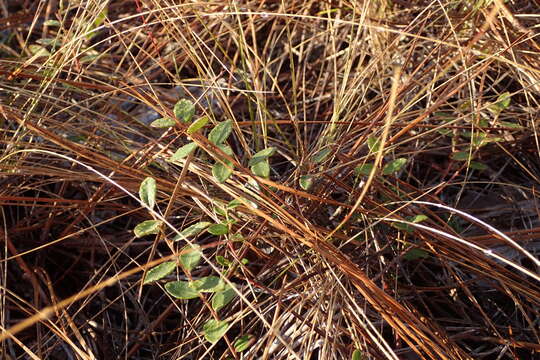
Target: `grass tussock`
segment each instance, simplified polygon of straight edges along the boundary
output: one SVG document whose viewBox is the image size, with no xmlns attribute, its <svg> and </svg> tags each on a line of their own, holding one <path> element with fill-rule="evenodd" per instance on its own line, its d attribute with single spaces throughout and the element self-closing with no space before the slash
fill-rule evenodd
<svg viewBox="0 0 540 360">
<path fill-rule="evenodd" d="M 540 175 L 538 122 L 540 86 L 539 3 L 534 1 L 281 1 L 6 1 L 0 3 L 0 213 L 0 358 L 25 359 L 534 359 L 540 353 L 540 232 L 538 190 Z M 192 148 L 180 157 L 176 151 L 189 143 Z M 155 119 L 170 123 L 156 128 Z"/>
</svg>

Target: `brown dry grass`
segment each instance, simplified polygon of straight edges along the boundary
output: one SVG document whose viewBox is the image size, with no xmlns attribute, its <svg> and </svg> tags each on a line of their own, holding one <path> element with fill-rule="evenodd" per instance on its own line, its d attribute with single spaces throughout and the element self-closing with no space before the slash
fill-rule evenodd
<svg viewBox="0 0 540 360">
<path fill-rule="evenodd" d="M 540 233 L 538 190 L 540 175 L 538 123 L 540 86 L 539 7 L 534 1 L 471 1 L 200 1 L 144 0 L 0 1 L 0 125 L 0 245 L 0 357 L 12 359 L 153 359 L 349 359 L 357 348 L 364 359 L 531 359 L 539 357 Z M 178 231 L 198 221 L 220 222 L 217 206 L 239 197 L 250 200 L 234 212 L 231 230 L 245 239 L 239 242 L 205 233 L 191 240 L 203 246 L 206 261 L 191 274 L 194 278 L 224 272 L 216 260 L 220 255 L 235 263 L 245 257 L 249 262 L 226 274 L 242 295 L 217 313 L 212 310 L 207 297 L 187 301 L 171 298 L 159 283 L 141 286 L 142 274 L 157 263 L 174 258 L 186 242 L 172 242 Z M 210 160 L 224 155 L 202 135 L 187 135 L 184 123 L 164 131 L 148 127 L 149 119 L 172 115 L 172 106 L 181 97 L 197 103 L 197 117 L 207 115 L 213 124 L 232 119 L 235 173 L 222 185 L 212 177 Z M 253 153 L 270 146 L 277 148 L 269 180 L 253 176 L 247 164 Z M 158 181 L 158 205 L 150 215 L 136 198 L 140 182 L 149 175 Z M 212 345 L 201 334 L 202 325 L 210 318 L 226 319 L 232 325 L 223 339 Z M 151 216 L 168 222 L 162 233 L 138 239 L 132 234 L 135 225 Z M 205 149 L 176 166 L 165 160 L 191 139 Z M 234 339 L 253 334 L 253 344 L 243 353 L 234 352 Z M 408 160 L 401 170 L 384 176 L 381 169 L 399 157 Z M 298 186 L 301 176 L 310 175 L 314 183 L 307 191 Z M 358 176 L 354 168 L 375 163 L 374 170 Z M 510 105 L 496 108 L 501 96 L 510 96 Z M 379 138 L 380 147 L 371 151 L 366 143 Z M 420 214 L 428 217 L 418 224 L 409 221 Z M 318 163 L 320 151 L 328 151 L 328 156 Z M 103 23 L 92 26 L 108 10 Z"/>
</svg>

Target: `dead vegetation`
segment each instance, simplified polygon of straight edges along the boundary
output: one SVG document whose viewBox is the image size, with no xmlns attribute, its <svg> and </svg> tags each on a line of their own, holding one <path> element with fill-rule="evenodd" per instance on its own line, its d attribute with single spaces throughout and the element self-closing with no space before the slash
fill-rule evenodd
<svg viewBox="0 0 540 360">
<path fill-rule="evenodd" d="M 12 1 L 0 1 L 0 136 L 1 271 L 0 290 L 0 357 L 11 359 L 432 359 L 535 359 L 540 351 L 540 234 L 538 190 L 540 174 L 538 123 L 540 86 L 539 3 L 514 0 L 428 1 L 186 1 L 158 0 L 108 1 L 86 0 Z M 191 272 L 175 271 L 167 280 L 221 275 L 240 292 L 231 303 L 216 312 L 207 293 L 191 300 L 173 299 L 160 281 L 142 286 L 143 275 L 159 262 L 176 260 L 186 241 L 175 241 L 179 231 L 200 221 L 223 222 L 222 206 L 236 199 L 245 199 L 228 215 L 228 235 L 204 233 L 186 240 L 202 247 L 205 260 Z M 166 130 L 149 126 L 157 118 L 174 117 L 173 106 L 182 97 L 196 103 L 195 119 L 207 116 L 210 122 L 198 133 L 189 134 L 182 120 Z M 207 140 L 208 130 L 227 119 L 233 122 L 230 156 Z M 255 177 L 248 164 L 254 153 L 273 146 L 270 177 Z M 139 185 L 149 176 L 157 182 L 156 206 L 150 212 L 137 200 Z M 211 319 L 228 321 L 228 333 L 213 344 L 203 336 L 203 325 Z M 158 234 L 136 238 L 134 226 L 150 218 L 167 221 Z M 220 184 L 212 174 L 213 159 L 225 159 L 235 166 L 232 176 Z M 176 163 L 168 161 L 175 151 L 192 140 L 200 149 Z M 238 353 L 236 338 L 250 335 L 247 349 Z"/>
</svg>

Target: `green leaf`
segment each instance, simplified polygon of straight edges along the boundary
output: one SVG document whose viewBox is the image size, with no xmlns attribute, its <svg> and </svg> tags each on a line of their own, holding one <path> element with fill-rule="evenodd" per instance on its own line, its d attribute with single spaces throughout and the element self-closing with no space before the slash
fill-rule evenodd
<svg viewBox="0 0 540 360">
<path fill-rule="evenodd" d="M 168 261 L 169 262 L 164 262 L 154 267 L 147 272 L 143 284 L 145 284 L 159 280 L 172 273 L 176 268 L 176 262 Z"/>
<path fill-rule="evenodd" d="M 192 225 L 184 229 L 180 232 L 181 236 L 176 236 L 174 240 L 176 241 L 183 240 L 183 239 L 191 236 L 195 236 L 197 235 L 211 225 L 211 223 L 202 221 Z"/>
<path fill-rule="evenodd" d="M 232 148 L 228 145 L 224 144 L 218 144 L 217 147 L 226 154 L 232 157 L 233 156 L 233 152 Z M 224 160 L 225 162 L 230 163 L 228 160 Z"/>
<path fill-rule="evenodd" d="M 385 165 L 382 171 L 383 175 L 389 175 L 393 174 L 397 172 L 407 163 L 407 159 L 405 158 L 398 158 L 389 163 Z"/>
<path fill-rule="evenodd" d="M 269 177 L 270 173 L 270 166 L 268 160 L 262 160 L 264 161 L 257 162 L 255 165 L 251 166 L 251 171 L 256 175 L 260 177 L 267 178 Z"/>
<path fill-rule="evenodd" d="M 147 220 L 138 224 L 134 229 L 135 236 L 139 238 L 148 235 L 153 234 L 157 234 L 159 233 L 162 222 L 158 220 Z"/>
<path fill-rule="evenodd" d="M 190 287 L 191 287 L 198 292 L 203 292 L 210 293 L 222 291 L 226 288 L 226 284 L 220 277 L 216 276 L 208 276 L 197 280 L 190 283 Z"/>
<path fill-rule="evenodd" d="M 316 153 L 313 158 L 313 162 L 317 164 L 318 163 L 320 163 L 327 159 L 327 158 L 330 154 L 332 150 L 329 148 L 324 148 Z"/>
<path fill-rule="evenodd" d="M 478 162 L 472 161 L 469 163 L 469 167 L 472 169 L 478 170 L 481 171 L 485 170 L 489 167 L 486 165 Z"/>
<path fill-rule="evenodd" d="M 103 24 L 108 14 L 108 9 L 106 6 L 96 17 L 93 23 L 94 28 L 96 28 Z"/>
<path fill-rule="evenodd" d="M 146 177 L 142 182 L 139 189 L 139 196 L 142 202 L 146 205 L 151 209 L 153 209 L 155 205 L 156 195 L 157 190 L 156 183 L 155 179 L 151 177 Z"/>
<path fill-rule="evenodd" d="M 524 128 L 520 125 L 515 123 L 504 121 L 500 121 L 499 124 L 500 126 L 508 128 L 517 129 L 522 129 Z"/>
<path fill-rule="evenodd" d="M 379 151 L 380 145 L 380 140 L 378 137 L 372 136 L 368 138 L 367 142 L 370 152 L 375 152 Z"/>
<path fill-rule="evenodd" d="M 226 267 L 230 267 L 232 264 L 232 262 L 224 257 L 220 255 L 216 256 L 216 262 L 222 266 Z"/>
<path fill-rule="evenodd" d="M 99 27 L 104 22 L 106 18 L 108 13 L 108 9 L 104 8 L 96 17 L 94 21 L 87 29 L 87 34 L 85 35 L 88 40 L 92 39 L 96 34 L 95 29 Z"/>
<path fill-rule="evenodd" d="M 489 120 L 485 118 L 480 118 L 478 121 L 478 126 L 482 128 L 486 128 L 490 126 Z"/>
<path fill-rule="evenodd" d="M 235 242 L 240 242 L 245 241 L 245 239 L 242 234 L 237 233 L 237 234 L 232 235 L 229 240 L 230 241 Z"/>
<path fill-rule="evenodd" d="M 368 176 L 371 172 L 375 166 L 373 163 L 368 163 L 357 166 L 354 170 L 356 175 L 363 175 Z"/>
<path fill-rule="evenodd" d="M 202 128 L 208 123 L 209 119 L 207 116 L 204 116 L 198 119 L 189 126 L 186 132 L 188 133 L 186 134 L 192 134 L 198 131 Z"/>
<path fill-rule="evenodd" d="M 353 351 L 352 358 L 350 359 L 355 360 L 363 360 L 364 358 L 363 353 L 358 349 L 356 349 Z"/>
<path fill-rule="evenodd" d="M 476 132 L 471 135 L 471 144 L 476 147 L 480 147 L 484 145 L 488 142 L 487 139 L 487 134 L 485 133 Z"/>
<path fill-rule="evenodd" d="M 219 206 L 215 205 L 214 208 L 215 212 L 220 215 L 225 217 L 227 216 L 227 212 L 225 208 L 223 206 Z"/>
<path fill-rule="evenodd" d="M 269 147 L 258 152 L 251 158 L 248 165 L 250 166 L 250 167 L 255 165 L 258 163 L 263 162 L 273 155 L 276 151 L 277 150 L 273 147 Z"/>
<path fill-rule="evenodd" d="M 48 20 L 44 22 L 44 25 L 49 26 L 54 26 L 58 27 L 62 25 L 61 24 L 58 20 Z"/>
<path fill-rule="evenodd" d="M 47 49 L 39 45 L 38 45 L 33 44 L 28 46 L 28 49 L 31 54 L 38 57 L 43 57 L 50 56 L 51 54 Z"/>
<path fill-rule="evenodd" d="M 228 226 L 224 224 L 213 224 L 206 230 L 211 234 L 219 236 L 220 235 L 224 235 L 228 233 L 229 231 Z"/>
<path fill-rule="evenodd" d="M 429 255 L 425 250 L 418 248 L 413 248 L 408 251 L 403 255 L 403 259 L 408 260 L 416 260 L 429 257 Z"/>
<path fill-rule="evenodd" d="M 470 157 L 471 154 L 467 151 L 459 151 L 461 152 L 456 152 L 451 154 L 451 156 L 450 156 L 452 160 L 461 161 L 467 161 Z"/>
<path fill-rule="evenodd" d="M 202 255 L 201 247 L 195 244 L 193 245 L 188 245 L 184 247 L 181 251 L 181 255 L 179 257 L 179 261 L 182 266 L 185 270 L 190 271 L 196 267 L 200 262 Z"/>
<path fill-rule="evenodd" d="M 190 287 L 188 281 L 173 281 L 175 282 L 170 282 L 165 285 L 166 291 L 172 296 L 179 299 L 191 299 L 196 298 L 200 295 L 196 290 Z"/>
<path fill-rule="evenodd" d="M 231 176 L 233 171 L 231 169 L 220 163 L 217 163 L 213 165 L 212 170 L 212 174 L 220 184 L 224 182 Z"/>
<path fill-rule="evenodd" d="M 170 157 L 169 162 L 177 162 L 191 154 L 197 147 L 198 146 L 195 142 L 191 142 L 181 147 Z"/>
<path fill-rule="evenodd" d="M 204 324 L 203 327 L 204 336 L 206 340 L 212 343 L 216 343 L 224 336 L 228 329 L 229 325 L 227 321 L 222 321 L 211 319 Z"/>
<path fill-rule="evenodd" d="M 301 188 L 306 191 L 310 189 L 313 184 L 313 177 L 310 175 L 304 175 L 300 177 L 299 182 Z"/>
<path fill-rule="evenodd" d="M 215 145 L 219 145 L 226 141 L 232 131 L 232 121 L 230 120 L 226 120 L 228 121 L 221 122 L 213 128 L 210 132 L 208 137 L 209 141 L 215 144 Z"/>
<path fill-rule="evenodd" d="M 228 160 L 223 159 L 224 164 L 220 162 L 215 163 L 212 168 L 212 173 L 215 178 L 221 183 L 227 180 L 232 174 L 234 166 L 232 162 Z M 218 144 L 218 146 L 226 155 L 232 156 L 233 154 L 232 148 L 230 146 L 222 144 Z"/>
<path fill-rule="evenodd" d="M 236 291 L 231 287 L 227 284 L 225 290 L 218 292 L 213 296 L 212 301 L 212 308 L 217 311 L 224 307 L 232 301 L 237 295 Z"/>
<path fill-rule="evenodd" d="M 504 110 L 508 108 L 511 102 L 511 96 L 509 92 L 504 92 L 497 98 L 496 105 L 502 110 Z"/>
<path fill-rule="evenodd" d="M 161 118 L 154 121 L 150 124 L 151 127 L 158 128 L 168 128 L 172 127 L 176 124 L 175 120 L 167 117 L 163 118 Z"/>
<path fill-rule="evenodd" d="M 227 205 L 227 209 L 233 209 L 239 206 L 242 206 L 243 204 L 239 197 L 238 199 L 231 200 Z"/>
<path fill-rule="evenodd" d="M 192 101 L 191 101 L 187 99 L 180 99 L 175 105 L 173 109 L 173 110 L 175 117 L 186 123 L 190 122 L 192 118 L 195 113 L 195 107 Z"/>
<path fill-rule="evenodd" d="M 42 38 L 37 40 L 36 39 L 36 43 L 44 46 L 51 46 L 56 47 L 58 40 L 59 39 L 53 38 Z"/>
<path fill-rule="evenodd" d="M 428 217 L 426 215 L 420 214 L 411 218 L 410 221 L 414 223 L 419 223 L 428 219 Z"/>
<path fill-rule="evenodd" d="M 254 342 L 254 336 L 250 334 L 246 335 L 244 335 L 239 337 L 235 340 L 233 345 L 236 352 L 242 352 L 248 349 L 250 345 Z"/>
</svg>

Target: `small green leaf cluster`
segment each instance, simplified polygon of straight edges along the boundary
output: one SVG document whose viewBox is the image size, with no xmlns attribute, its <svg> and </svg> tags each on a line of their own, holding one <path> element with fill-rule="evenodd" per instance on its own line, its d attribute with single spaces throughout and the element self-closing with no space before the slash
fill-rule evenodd
<svg viewBox="0 0 540 360">
<path fill-rule="evenodd" d="M 218 311 L 231 302 L 237 295 L 237 288 L 225 282 L 221 276 L 206 276 L 195 280 L 191 280 L 187 281 L 181 280 L 167 282 L 164 287 L 167 293 L 171 296 L 177 299 L 186 300 L 198 298 L 205 294 L 212 294 L 211 305 L 214 310 Z M 181 251 L 178 261 L 170 261 L 164 262 L 154 267 L 148 271 L 142 283 L 147 284 L 158 281 L 173 273 L 177 268 L 179 264 L 187 275 L 200 264 L 202 257 L 202 250 L 200 245 L 186 245 Z M 224 335 L 229 327 L 228 322 L 211 319 L 204 324 L 203 331 L 205 338 L 210 342 L 215 343 Z M 193 235 L 199 233 L 201 228 L 206 228 L 209 232 L 212 225 L 208 226 L 208 223 L 198 223 L 183 231 L 183 233 Z M 222 228 L 219 232 L 223 232 Z"/>
<path fill-rule="evenodd" d="M 322 164 L 328 159 L 332 152 L 332 149 L 329 147 L 324 147 L 315 153 L 311 158 L 311 162 L 314 164 Z M 299 181 L 300 188 L 307 191 L 312 187 L 314 180 L 314 175 L 307 174 L 300 176 Z"/>
<path fill-rule="evenodd" d="M 395 174 L 401 170 L 407 162 L 407 158 L 397 158 L 390 162 L 385 165 L 382 170 L 382 175 L 391 175 Z M 367 163 L 359 165 L 355 169 L 355 174 L 358 175 L 368 176 L 373 170 L 375 166 L 374 163 Z"/>
<path fill-rule="evenodd" d="M 486 165 L 475 160 L 475 156 L 478 149 L 490 143 L 499 142 L 505 140 L 501 137 L 496 135 L 490 134 L 482 129 L 491 126 L 485 115 L 477 123 L 478 128 L 473 131 L 465 131 L 457 129 L 455 131 L 446 128 L 442 128 L 437 130 L 441 135 L 453 137 L 454 141 L 459 137 L 468 138 L 470 145 L 463 149 L 455 152 L 450 155 L 450 160 L 467 162 L 469 168 L 481 171 L 487 169 Z M 487 110 L 491 113 L 494 118 L 494 124 L 498 122 L 498 125 L 506 128 L 520 130 L 521 126 L 512 122 L 497 121 L 501 113 L 507 109 L 511 103 L 511 95 L 508 91 L 499 95 L 495 101 L 487 104 Z M 436 118 L 442 120 L 444 124 L 454 121 L 452 114 L 442 112 L 438 112 L 434 114 Z M 470 102 L 465 102 L 459 107 L 464 111 L 470 111 L 471 106 Z"/>
<path fill-rule="evenodd" d="M 200 264 L 202 257 L 202 248 L 198 245 L 194 244 L 185 246 L 175 261 L 166 261 L 150 269 L 146 274 L 143 280 L 143 284 L 150 284 L 161 280 L 169 276 L 180 268 L 190 280 L 167 281 L 164 286 L 165 291 L 174 298 L 184 300 L 200 298 L 205 294 L 211 294 L 211 306 L 217 312 L 231 302 L 237 295 L 238 290 L 232 285 L 223 280 L 229 272 L 234 272 L 237 267 L 248 264 L 246 259 L 241 260 L 241 265 L 233 262 L 222 256 L 216 256 L 216 262 L 224 268 L 221 276 L 206 276 L 192 281 L 190 273 Z M 231 201 L 227 204 L 216 206 L 216 213 L 225 217 L 224 221 L 217 223 L 202 221 L 192 224 L 181 231 L 172 241 L 179 241 L 191 237 L 196 237 L 205 231 L 216 236 L 229 235 L 230 227 L 235 221 L 229 217 L 229 212 L 244 204 L 252 204 L 249 200 L 240 198 Z M 154 121 L 151 126 L 157 128 L 169 128 L 175 126 L 177 122 L 190 123 L 195 113 L 195 106 L 190 100 L 181 99 L 173 108 L 175 119 L 163 118 Z M 233 124 L 231 120 L 223 121 L 212 127 L 207 136 L 208 141 L 229 157 L 233 159 L 234 155 L 232 148 L 226 142 L 232 132 Z M 266 178 L 270 176 L 270 169 L 269 159 L 277 151 L 272 146 L 258 152 L 250 159 L 248 164 L 254 175 Z M 228 322 L 216 319 L 211 319 L 205 323 L 202 329 L 205 339 L 213 344 L 225 335 L 230 326 Z M 141 184 L 139 194 L 142 203 L 152 211 L 156 203 L 156 180 L 148 176 Z M 232 175 L 234 168 L 234 163 L 227 158 L 217 158 L 212 167 L 212 175 L 218 183 L 223 183 Z M 137 225 L 134 230 L 137 237 L 160 233 L 163 223 L 158 220 L 146 220 Z M 191 155 L 197 150 L 198 146 L 197 142 L 191 141 L 175 151 L 168 161 L 174 163 L 182 164 L 183 159 Z M 237 352 L 245 351 L 253 341 L 253 335 L 242 335 L 233 343 Z M 186 131 L 188 135 L 194 134 L 206 126 L 209 121 L 208 117 L 201 117 L 189 125 Z M 229 241 L 242 241 L 243 237 L 238 234 L 230 235 Z"/>
<path fill-rule="evenodd" d="M 156 200 L 157 187 L 155 179 L 151 177 L 146 177 L 142 182 L 139 189 L 139 197 L 141 201 L 151 212 L 155 206 Z M 134 233 L 136 237 L 142 237 L 148 235 L 155 234 L 159 234 L 162 224 L 161 220 L 147 220 L 138 224 L 134 229 Z"/>
<path fill-rule="evenodd" d="M 232 132 L 233 124 L 231 120 L 226 120 L 219 123 L 211 129 L 208 135 L 209 142 L 216 146 L 219 150 L 229 157 L 234 157 L 233 149 L 226 142 Z M 262 150 L 255 154 L 249 161 L 249 165 L 253 173 L 257 176 L 268 178 L 270 175 L 270 165 L 268 159 L 275 153 L 276 149 L 271 147 Z M 226 158 L 221 158 L 216 160 L 212 167 L 212 176 L 220 183 L 225 182 L 232 174 L 234 170 L 234 163 Z M 190 122 L 195 112 L 194 104 L 190 100 L 182 99 L 175 105 L 174 109 L 175 117 L 186 123 Z M 181 163 L 181 160 L 185 158 L 194 152 L 198 146 L 195 142 L 190 142 L 176 150 L 174 154 L 169 158 L 169 162 L 176 163 Z M 186 131 L 187 135 L 192 135 L 204 127 L 210 120 L 205 116 L 198 119 L 191 124 Z M 163 128 L 174 126 L 175 120 L 164 118 L 153 122 L 151 126 Z"/>
<path fill-rule="evenodd" d="M 258 152 L 250 159 L 249 164 L 251 170 L 255 175 L 266 178 L 269 178 L 270 174 L 270 170 L 269 159 L 276 151 L 276 149 L 272 147 L 269 147 Z"/>
</svg>

